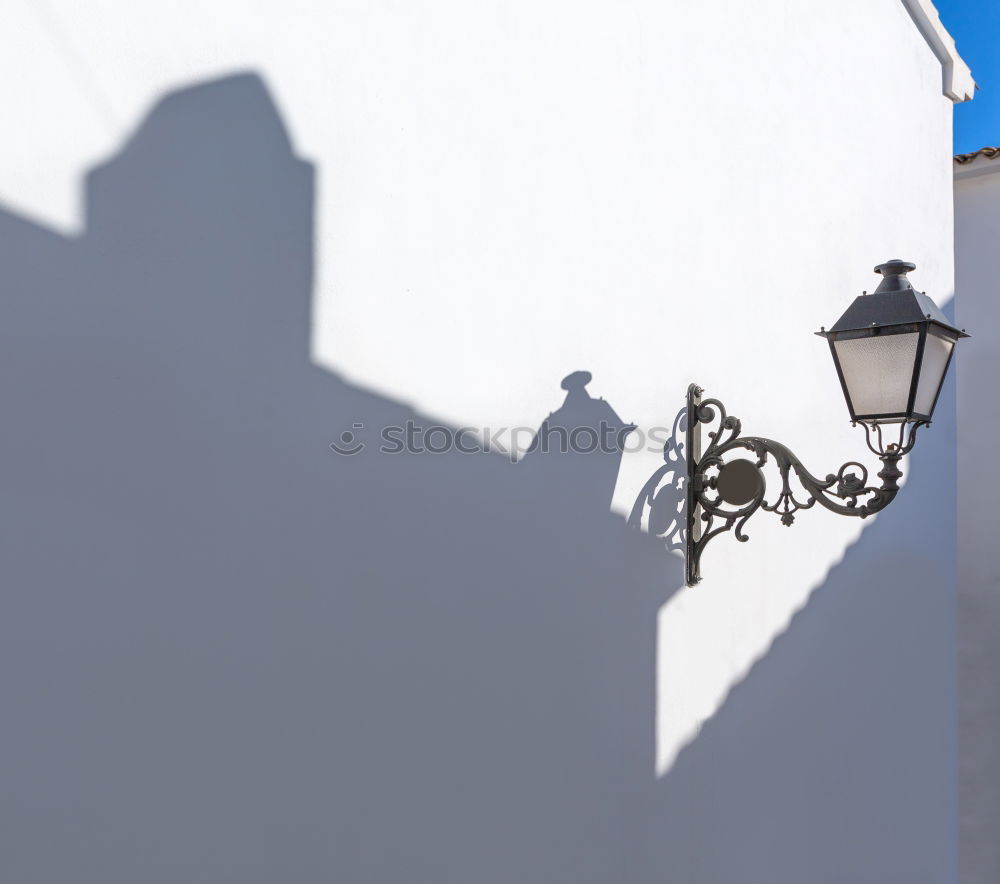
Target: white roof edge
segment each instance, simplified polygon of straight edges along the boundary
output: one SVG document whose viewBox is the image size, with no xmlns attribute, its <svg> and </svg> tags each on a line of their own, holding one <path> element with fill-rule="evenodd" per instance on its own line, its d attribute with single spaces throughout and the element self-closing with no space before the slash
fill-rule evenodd
<svg viewBox="0 0 1000 884">
<path fill-rule="evenodd" d="M 920 32 L 942 65 L 943 83 L 943 94 L 956 103 L 972 100 L 976 86 L 970 69 L 958 53 L 953 39 L 941 22 L 938 11 L 931 0 L 902 0 L 903 4 Z"/>
</svg>

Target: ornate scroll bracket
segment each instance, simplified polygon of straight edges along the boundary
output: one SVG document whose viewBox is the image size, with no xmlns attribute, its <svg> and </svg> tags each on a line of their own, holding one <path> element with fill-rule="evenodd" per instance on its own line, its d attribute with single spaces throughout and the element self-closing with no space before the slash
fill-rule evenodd
<svg viewBox="0 0 1000 884">
<path fill-rule="evenodd" d="M 686 510 L 686 576 L 688 586 L 700 582 L 700 561 L 706 545 L 720 534 L 732 531 L 741 543 L 749 540 L 743 526 L 760 509 L 778 514 L 783 525 L 791 526 L 798 511 L 812 508 L 816 503 L 837 514 L 864 518 L 885 508 L 895 498 L 902 473 L 898 467 L 899 459 L 913 448 L 916 430 L 927 421 L 900 423 L 898 442 L 884 443 L 882 424 L 864 423 L 868 448 L 882 460 L 882 469 L 877 473 L 881 486 L 869 485 L 868 468 L 856 461 L 848 462 L 822 480 L 812 475 L 785 445 L 763 437 L 741 436 L 741 420 L 728 414 L 720 399 L 702 399 L 703 389 L 692 383 L 687 394 L 685 453 L 687 457 Z M 781 477 L 781 489 L 771 502 L 765 499 L 766 483 L 762 468 L 772 457 Z M 741 449 L 751 452 L 752 458 L 727 459 L 726 455 Z M 801 491 L 792 489 L 791 477 L 793 472 Z M 708 443 L 703 447 L 703 424 Z"/>
</svg>

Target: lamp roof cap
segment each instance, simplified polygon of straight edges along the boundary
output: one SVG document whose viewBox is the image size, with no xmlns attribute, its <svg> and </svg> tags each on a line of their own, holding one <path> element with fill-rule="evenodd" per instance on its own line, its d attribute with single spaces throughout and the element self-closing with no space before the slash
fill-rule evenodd
<svg viewBox="0 0 1000 884">
<path fill-rule="evenodd" d="M 916 269 L 916 264 L 894 258 L 874 267 L 874 271 L 883 277 L 874 293 L 858 296 L 826 334 L 883 327 L 932 322 L 952 332 L 960 338 L 967 335 L 954 326 L 929 296 L 914 289 L 906 274 Z"/>
</svg>

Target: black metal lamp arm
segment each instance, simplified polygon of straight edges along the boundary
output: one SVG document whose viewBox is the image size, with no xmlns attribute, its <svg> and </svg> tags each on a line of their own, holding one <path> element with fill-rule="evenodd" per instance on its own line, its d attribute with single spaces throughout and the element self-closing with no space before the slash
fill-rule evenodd
<svg viewBox="0 0 1000 884">
<path fill-rule="evenodd" d="M 703 389 L 692 383 L 687 396 L 687 581 L 690 586 L 700 580 L 700 558 L 709 540 L 732 529 L 738 541 L 745 542 L 750 538 L 742 531 L 746 521 L 759 509 L 777 513 L 785 526 L 793 525 L 795 512 L 813 507 L 816 503 L 837 514 L 863 518 L 884 509 L 895 498 L 902 473 L 898 467 L 899 460 L 913 448 L 917 428 L 926 421 L 900 425 L 899 442 L 884 444 L 881 424 L 864 424 L 868 447 L 884 464 L 878 474 L 881 486 L 868 485 L 869 470 L 860 462 L 850 461 L 822 480 L 811 474 L 788 446 L 764 437 L 741 437 L 741 420 L 728 414 L 720 399 L 701 400 Z M 765 484 L 761 470 L 769 456 L 773 457 L 782 481 L 781 491 L 771 504 L 765 498 Z M 737 449 L 745 449 L 756 455 L 756 461 L 726 461 L 722 455 Z M 717 422 L 718 428 L 706 434 L 710 442 L 702 452 L 702 426 Z M 806 496 L 798 499 L 789 480 L 793 471 Z"/>
</svg>

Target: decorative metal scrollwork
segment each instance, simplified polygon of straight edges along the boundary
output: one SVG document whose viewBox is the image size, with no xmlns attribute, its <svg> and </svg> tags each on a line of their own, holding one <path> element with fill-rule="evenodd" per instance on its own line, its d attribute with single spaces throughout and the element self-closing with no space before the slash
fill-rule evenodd
<svg viewBox="0 0 1000 884">
<path fill-rule="evenodd" d="M 927 421 L 900 424 L 898 441 L 885 443 L 882 424 L 864 423 L 868 448 L 882 460 L 882 469 L 877 473 L 881 486 L 870 485 L 868 468 L 852 460 L 821 480 L 809 472 L 787 446 L 768 438 L 741 436 L 741 420 L 728 414 L 720 399 L 701 399 L 703 389 L 693 384 L 688 389 L 686 434 L 687 484 L 686 572 L 689 586 L 700 581 L 700 562 L 705 546 L 718 535 L 732 531 L 740 542 L 746 542 L 745 523 L 760 509 L 778 514 L 783 525 L 792 526 L 797 512 L 811 508 L 817 503 L 835 513 L 863 518 L 884 509 L 895 498 L 902 473 L 898 467 L 899 460 L 912 449 L 917 429 Z M 771 503 L 766 499 L 766 483 L 762 469 L 771 456 L 781 477 L 781 489 Z M 742 448 L 756 457 L 732 460 L 724 456 Z M 702 425 L 716 427 L 706 432 L 709 443 L 702 452 Z M 791 480 L 793 472 L 802 490 L 793 490 Z"/>
<path fill-rule="evenodd" d="M 668 549 L 679 553 L 685 549 L 686 523 L 686 453 L 678 440 L 683 438 L 682 426 L 687 418 L 687 409 L 680 409 L 674 420 L 671 434 L 665 441 L 663 452 L 664 463 L 651 475 L 639 493 L 628 519 L 628 524 L 661 538 Z"/>
</svg>

